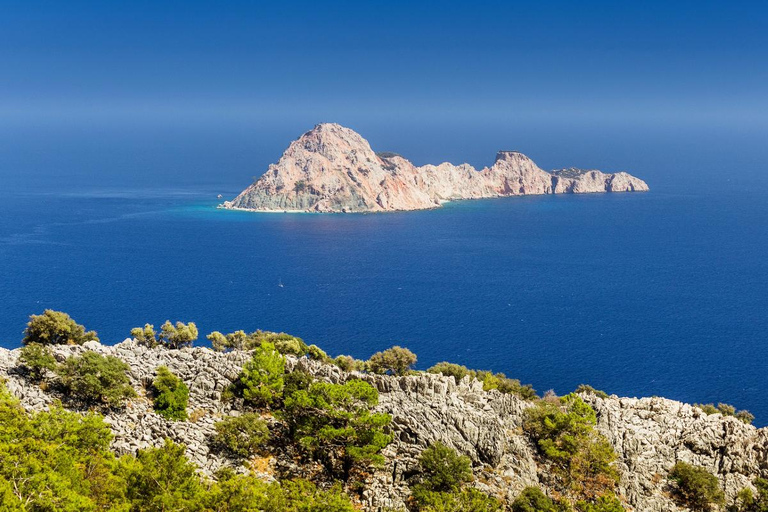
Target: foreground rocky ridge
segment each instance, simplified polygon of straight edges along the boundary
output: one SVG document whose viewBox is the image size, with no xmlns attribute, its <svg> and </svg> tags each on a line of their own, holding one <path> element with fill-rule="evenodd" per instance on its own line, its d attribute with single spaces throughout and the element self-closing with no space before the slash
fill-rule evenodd
<svg viewBox="0 0 768 512">
<path fill-rule="evenodd" d="M 222 204 L 223 208 L 260 211 L 353 212 L 373 212 L 438 208 L 444 201 L 520 195 L 576 193 L 647 191 L 649 186 L 645 182 L 625 172 L 607 174 L 596 170 L 566 169 L 548 172 L 541 169 L 530 159 L 517 151 L 499 151 L 494 164 L 479 171 L 467 164 L 455 165 L 447 163 L 417 167 L 401 156 L 393 153 L 375 153 L 368 142 L 354 131 L 337 124 L 320 124 L 291 143 L 278 162 L 270 166 L 267 172 L 235 198 Z"/>
<path fill-rule="evenodd" d="M 526 485 L 537 485 L 550 492 L 548 472 L 531 439 L 522 430 L 524 415 L 531 402 L 496 391 L 483 391 L 481 382 L 429 374 L 396 377 L 345 372 L 333 365 L 302 358 L 288 358 L 288 367 L 308 370 L 317 379 L 338 383 L 355 377 L 371 383 L 380 393 L 378 410 L 391 414 L 394 440 L 383 452 L 387 463 L 367 480 L 363 494 L 363 509 L 401 508 L 410 491 L 405 479 L 415 466 L 418 453 L 437 440 L 472 458 L 477 488 L 511 502 Z M 598 428 L 617 452 L 622 476 L 618 490 L 632 510 L 649 511 L 680 510 L 670 498 L 665 477 L 672 466 L 680 460 L 702 466 L 717 476 L 729 501 L 756 476 L 768 477 L 768 429 L 757 429 L 732 417 L 708 415 L 689 405 L 661 398 L 599 398 L 590 394 L 581 395 L 598 412 Z M 113 449 L 120 454 L 151 446 L 160 446 L 166 437 L 185 444 L 188 456 L 208 475 L 223 466 L 237 463 L 209 450 L 209 441 L 215 422 L 228 415 L 237 414 L 231 402 L 221 402 L 221 394 L 237 375 L 250 353 L 239 351 L 220 353 L 204 348 L 151 349 L 129 340 L 111 347 L 90 341 L 83 346 L 52 346 L 58 360 L 88 350 L 118 357 L 130 366 L 129 378 L 140 395 L 123 410 L 107 412 L 106 419 L 115 434 Z M 192 419 L 186 422 L 170 422 L 153 412 L 151 401 L 141 395 L 159 365 L 165 365 L 184 380 L 190 388 L 189 410 Z M 0 350 L 0 376 L 28 410 L 46 409 L 58 397 L 29 381 L 18 366 L 18 351 Z M 262 478 L 271 479 L 277 473 L 311 474 L 312 468 L 298 467 L 288 453 L 277 452 L 265 459 L 259 469 Z"/>
</svg>

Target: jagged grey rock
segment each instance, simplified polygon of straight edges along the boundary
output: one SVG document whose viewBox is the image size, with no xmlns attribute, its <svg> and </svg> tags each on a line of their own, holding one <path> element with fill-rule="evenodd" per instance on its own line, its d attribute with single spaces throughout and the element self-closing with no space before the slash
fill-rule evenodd
<svg viewBox="0 0 768 512">
<path fill-rule="evenodd" d="M 392 414 L 393 443 L 384 450 L 387 464 L 372 475 L 363 494 L 365 510 L 374 511 L 384 507 L 401 508 L 408 496 L 407 476 L 415 467 L 419 452 L 437 440 L 472 458 L 476 476 L 475 485 L 484 491 L 510 501 L 527 485 L 545 485 L 545 470 L 530 438 L 522 430 L 524 415 L 531 403 L 512 395 L 483 390 L 480 382 L 428 374 L 399 377 L 344 372 L 335 366 L 303 358 L 287 358 L 288 369 L 302 368 L 320 380 L 339 383 L 355 377 L 367 381 L 380 392 L 378 410 Z M 719 414 L 707 415 L 693 406 L 661 398 L 599 398 L 590 394 L 581 395 L 598 413 L 598 428 L 615 449 L 622 474 L 619 491 L 633 510 L 655 512 L 680 510 L 669 497 L 666 474 L 676 461 L 681 460 L 705 467 L 718 477 L 729 501 L 755 477 L 768 477 L 768 429 L 759 429 Z M 220 400 L 222 391 L 234 380 L 250 354 L 243 352 L 218 353 L 201 347 L 172 350 L 144 347 L 129 339 L 112 347 L 91 342 L 83 346 L 53 346 L 58 360 L 89 350 L 118 357 L 130 366 L 130 380 L 141 396 L 131 401 L 125 409 L 106 413 L 105 418 L 114 432 L 113 449 L 118 453 L 132 453 L 141 448 L 160 445 L 166 437 L 187 445 L 187 454 L 209 477 L 224 464 L 239 467 L 238 463 L 210 450 L 208 442 L 217 420 L 239 412 Z M 142 391 L 162 364 L 186 381 L 190 389 L 189 412 L 198 411 L 193 422 L 170 422 L 156 414 Z M 18 350 L 0 349 L 0 373 L 9 389 L 28 410 L 45 410 L 58 397 L 30 382 L 18 366 Z M 275 461 L 289 467 L 294 461 Z M 262 476 L 268 480 L 272 475 L 266 471 Z"/>
</svg>

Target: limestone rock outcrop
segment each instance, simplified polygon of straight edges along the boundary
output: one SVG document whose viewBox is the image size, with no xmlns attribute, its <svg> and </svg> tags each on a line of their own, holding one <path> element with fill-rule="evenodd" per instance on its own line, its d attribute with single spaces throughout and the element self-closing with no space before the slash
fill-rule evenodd
<svg viewBox="0 0 768 512">
<path fill-rule="evenodd" d="M 401 509 L 410 492 L 407 481 L 422 450 L 437 440 L 472 458 L 477 488 L 511 502 L 527 485 L 537 485 L 549 492 L 547 470 L 532 440 L 522 430 L 526 410 L 532 403 L 509 394 L 483 390 L 482 384 L 467 377 L 457 383 L 454 378 L 423 373 L 402 377 L 383 376 L 341 371 L 338 367 L 305 358 L 287 358 L 288 369 L 302 368 L 320 380 L 337 383 L 356 378 L 369 382 L 380 392 L 378 410 L 391 414 L 394 440 L 383 452 L 387 463 L 369 478 L 363 491 L 363 510 Z M 667 477 L 670 468 L 680 460 L 704 467 L 717 476 L 729 502 L 756 477 L 768 478 L 768 428 L 756 428 L 720 414 L 709 415 L 690 405 L 661 398 L 600 398 L 590 394 L 581 395 L 597 412 L 598 428 L 617 452 L 621 479 L 618 490 L 629 510 L 655 512 L 683 510 L 671 499 Z M 215 422 L 228 415 L 240 413 L 231 402 L 221 402 L 221 392 L 235 379 L 250 354 L 242 352 L 217 353 L 205 348 L 165 349 L 144 347 L 131 340 L 110 347 L 89 341 L 85 346 L 56 346 L 53 353 L 60 360 L 88 349 L 118 357 L 130 365 L 129 378 L 139 394 L 125 409 L 108 411 L 105 416 L 114 433 L 113 448 L 117 453 L 132 453 L 141 448 L 161 445 L 166 437 L 187 445 L 187 455 L 209 476 L 225 464 L 242 471 L 242 466 L 209 448 Z M 190 387 L 189 421 L 169 422 L 153 411 L 151 401 L 143 394 L 159 365 L 165 365 Z M 18 363 L 18 350 L 0 349 L 0 378 L 28 410 L 42 410 L 51 405 L 58 395 L 31 382 Z M 276 471 L 301 470 L 290 456 L 276 453 L 262 476 L 266 479 L 274 478 Z"/>
<path fill-rule="evenodd" d="M 594 170 L 566 169 L 549 172 L 540 169 L 530 158 L 516 151 L 500 151 L 493 165 L 478 171 L 468 164 L 455 165 L 447 163 L 417 167 L 401 156 L 393 153 L 375 153 L 368 142 L 356 132 L 337 124 L 325 123 L 316 126 L 291 144 L 276 164 L 272 164 L 264 174 L 235 198 L 222 204 L 223 208 L 259 211 L 356 212 L 374 212 L 438 208 L 444 201 L 536 194 L 648 191 L 646 182 L 625 172 L 607 174 Z"/>
</svg>

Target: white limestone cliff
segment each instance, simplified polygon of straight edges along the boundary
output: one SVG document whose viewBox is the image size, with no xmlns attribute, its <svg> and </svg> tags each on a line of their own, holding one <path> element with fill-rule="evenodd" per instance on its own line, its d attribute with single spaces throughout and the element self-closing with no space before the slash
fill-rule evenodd
<svg viewBox="0 0 768 512">
<path fill-rule="evenodd" d="M 417 167 L 401 156 L 391 153 L 375 153 L 368 142 L 355 131 L 337 124 L 326 123 L 318 125 L 291 143 L 277 163 L 270 165 L 268 171 L 231 201 L 222 204 L 223 208 L 259 211 L 352 212 L 373 212 L 426 209 L 439 207 L 443 201 L 537 194 L 648 191 L 648 186 L 645 182 L 625 172 L 607 174 L 594 170 L 586 171 L 572 168 L 549 172 L 540 169 L 530 158 L 516 151 L 500 151 L 494 164 L 479 171 L 468 164 L 455 165 L 447 163 Z"/>
</svg>

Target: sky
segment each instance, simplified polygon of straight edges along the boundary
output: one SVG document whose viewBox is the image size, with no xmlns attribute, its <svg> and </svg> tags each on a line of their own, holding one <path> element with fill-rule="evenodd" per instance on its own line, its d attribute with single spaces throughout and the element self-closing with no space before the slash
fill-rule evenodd
<svg viewBox="0 0 768 512">
<path fill-rule="evenodd" d="M 334 121 L 351 126 L 388 149 L 410 151 L 413 160 L 457 159 L 485 165 L 480 156 L 519 142 L 545 153 L 548 147 L 536 141 L 577 137 L 569 147 L 548 149 L 554 156 L 576 151 L 589 140 L 625 133 L 625 141 L 639 133 L 712 132 L 705 146 L 724 137 L 758 139 L 768 131 L 768 2 L 655 1 L 401 2 L 395 0 L 362 2 L 252 2 L 149 1 L 115 2 L 0 0 L 0 140 L 0 176 L 21 173 L 19 163 L 39 160 L 38 168 L 59 160 L 88 158 L 61 153 L 41 158 L 42 147 L 67 146 L 72 138 L 106 141 L 101 147 L 139 135 L 146 138 L 136 145 L 146 148 L 151 138 L 165 138 L 169 156 L 175 140 L 191 140 L 185 152 L 205 141 L 226 144 L 227 167 L 237 166 L 231 157 L 233 141 L 260 147 L 257 157 L 245 144 L 242 165 L 249 157 L 256 169 L 277 158 L 287 142 L 320 121 Z M 220 157 L 213 148 L 206 158 L 213 162 Z"/>
</svg>

